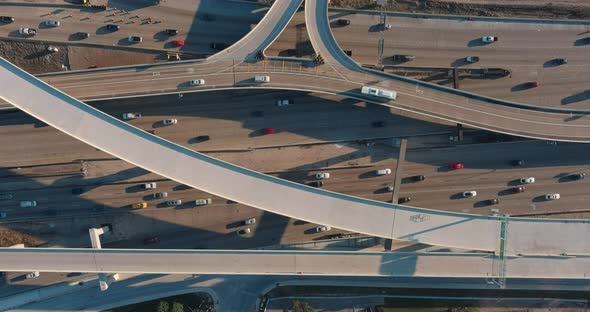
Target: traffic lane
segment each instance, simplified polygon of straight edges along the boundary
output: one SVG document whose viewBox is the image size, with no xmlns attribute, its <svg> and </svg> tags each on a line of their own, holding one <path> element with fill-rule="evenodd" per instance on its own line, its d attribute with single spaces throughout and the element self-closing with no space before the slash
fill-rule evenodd
<svg viewBox="0 0 590 312">
<path fill-rule="evenodd" d="M 187 44 L 181 51 L 215 53 L 210 47 L 210 42 L 223 42 L 227 44 L 233 43 L 248 33 L 251 28 L 251 24 L 257 23 L 263 16 L 264 12 L 255 11 L 255 7 L 251 6 L 246 10 L 241 11 L 242 16 L 237 18 L 236 13 L 226 14 L 221 11 L 215 11 L 216 20 L 204 21 L 201 16 L 195 17 L 195 8 L 184 10 L 170 9 L 151 15 L 153 21 L 158 20 L 162 23 L 146 23 L 150 15 L 140 10 L 129 13 L 114 10 L 102 11 L 84 11 L 88 9 L 58 9 L 43 7 L 28 7 L 25 11 L 19 5 L 14 6 L 3 6 L 3 14 L 15 17 L 15 22 L 1 26 L 2 35 L 9 37 L 21 37 L 18 33 L 18 27 L 28 27 L 38 29 L 38 35 L 31 40 L 45 40 L 65 42 L 74 42 L 98 44 L 107 46 L 118 45 L 130 47 L 161 49 L 179 49 L 170 41 L 177 40 L 185 40 Z M 50 19 L 60 21 L 62 25 L 54 29 L 43 26 L 43 22 Z M 143 37 L 143 43 L 131 44 L 126 39 L 131 34 Z M 105 28 L 107 24 L 119 24 L 122 30 L 116 31 L 110 31 Z M 90 33 L 90 38 L 82 40 L 73 34 L 78 32 L 85 32 Z M 175 36 L 168 36 L 163 29 L 179 29 L 179 34 Z M 227 24 L 228 19 L 233 22 Z"/>
</svg>

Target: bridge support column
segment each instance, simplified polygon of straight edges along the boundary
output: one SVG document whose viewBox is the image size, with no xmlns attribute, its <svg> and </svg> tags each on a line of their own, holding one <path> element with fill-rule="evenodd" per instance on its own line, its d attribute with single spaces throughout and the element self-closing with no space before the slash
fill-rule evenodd
<svg viewBox="0 0 590 312">
<path fill-rule="evenodd" d="M 101 249 L 100 235 L 111 232 L 111 228 L 107 225 L 100 228 L 89 228 L 89 234 L 91 242 L 92 248 Z M 119 274 L 114 274 L 110 276 L 103 273 L 99 273 L 98 276 L 99 280 L 99 284 L 101 291 L 106 291 L 109 287 L 109 283 L 119 280 Z"/>
</svg>

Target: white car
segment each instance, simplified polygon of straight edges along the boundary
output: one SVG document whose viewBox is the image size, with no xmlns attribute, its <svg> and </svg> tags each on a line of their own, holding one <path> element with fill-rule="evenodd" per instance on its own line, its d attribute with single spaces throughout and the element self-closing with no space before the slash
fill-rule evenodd
<svg viewBox="0 0 590 312">
<path fill-rule="evenodd" d="M 45 26 L 54 27 L 59 27 L 61 25 L 60 21 L 52 20 L 47 20 L 44 22 Z"/>
<path fill-rule="evenodd" d="M 316 233 L 325 232 L 332 230 L 330 226 L 319 226 L 315 228 Z"/>
<path fill-rule="evenodd" d="M 40 276 L 40 272 L 39 271 L 35 271 L 30 273 L 29 273 L 25 275 L 25 278 L 28 279 L 36 278 Z"/>
<path fill-rule="evenodd" d="M 490 36 L 484 36 L 481 38 L 482 42 L 488 43 L 498 41 L 498 37 Z"/>
<path fill-rule="evenodd" d="M 249 219 L 248 219 L 243 222 L 245 226 L 246 225 L 252 225 L 256 223 L 256 219 L 255 218 L 251 218 Z"/>
<path fill-rule="evenodd" d="M 141 113 L 137 112 L 129 112 L 131 113 L 126 113 L 122 114 L 122 119 L 125 120 L 131 120 L 135 119 L 140 118 L 142 117 Z"/>
<path fill-rule="evenodd" d="M 182 204 L 182 200 L 176 199 L 178 200 L 170 200 L 165 203 L 169 206 L 175 206 L 180 205 Z"/>
<path fill-rule="evenodd" d="M 47 49 L 48 52 L 54 53 L 59 51 L 59 49 L 57 47 L 53 46 L 48 46 Z"/>
<path fill-rule="evenodd" d="M 145 183 L 140 185 L 141 188 L 146 190 L 151 189 L 155 189 L 157 187 L 157 183 L 153 182 L 151 183 Z"/>
<path fill-rule="evenodd" d="M 176 119 L 166 119 L 164 120 L 163 121 L 163 125 L 174 125 L 178 123 L 178 120 Z"/>
<path fill-rule="evenodd" d="M 390 168 L 385 168 L 387 169 L 383 169 L 377 170 L 375 171 L 376 175 L 388 175 L 392 173 L 390 172 L 392 172 Z"/>
<path fill-rule="evenodd" d="M 462 197 L 465 198 L 475 197 L 477 196 L 477 192 L 474 190 L 470 191 L 466 191 L 462 193 Z"/>
<path fill-rule="evenodd" d="M 37 202 L 34 200 L 31 200 L 27 201 L 21 201 L 20 203 L 20 207 L 23 208 L 31 207 L 35 207 L 37 206 Z"/>
<path fill-rule="evenodd" d="M 266 83 L 270 82 L 270 76 L 255 76 L 254 81 L 260 83 Z"/>
<path fill-rule="evenodd" d="M 289 99 L 282 99 L 277 101 L 276 105 L 280 107 L 283 106 L 287 106 L 293 104 L 293 101 Z"/>
<path fill-rule="evenodd" d="M 315 177 L 317 178 L 315 179 L 326 179 L 330 178 L 330 173 L 324 172 L 322 173 L 316 173 Z"/>
<path fill-rule="evenodd" d="M 211 198 L 208 198 L 204 199 L 199 199 L 195 200 L 195 205 L 197 205 L 197 206 L 210 204 L 212 203 L 212 199 Z"/>
<path fill-rule="evenodd" d="M 250 228 L 247 228 L 240 230 L 236 232 L 238 236 L 245 235 L 251 233 L 251 229 Z"/>
<path fill-rule="evenodd" d="M 535 183 L 535 178 L 533 177 L 530 177 L 526 178 L 521 178 L 520 181 L 521 184 L 530 184 Z"/>
<path fill-rule="evenodd" d="M 558 193 L 555 193 L 551 194 L 546 194 L 545 196 L 545 200 L 556 200 L 560 199 L 560 194 Z"/>
<path fill-rule="evenodd" d="M 33 36 L 37 33 L 35 29 L 31 28 L 19 28 L 19 33 L 20 35 Z"/>
<path fill-rule="evenodd" d="M 200 86 L 205 84 L 205 80 L 203 79 L 197 79 L 193 80 L 190 80 L 189 83 L 190 86 Z"/>
</svg>

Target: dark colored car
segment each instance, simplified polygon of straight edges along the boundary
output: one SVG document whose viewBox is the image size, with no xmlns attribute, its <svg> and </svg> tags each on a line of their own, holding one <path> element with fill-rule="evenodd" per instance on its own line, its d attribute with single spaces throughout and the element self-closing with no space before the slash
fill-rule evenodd
<svg viewBox="0 0 590 312">
<path fill-rule="evenodd" d="M 173 36 L 178 34 L 178 30 L 174 29 L 167 29 L 165 30 L 166 34 L 167 34 L 171 36 Z"/>
<path fill-rule="evenodd" d="M 0 16 L 0 23 L 11 23 L 15 21 L 14 17 L 6 16 Z"/>
<path fill-rule="evenodd" d="M 347 56 L 351 57 L 353 56 L 353 52 L 350 50 L 343 50 L 343 51 Z"/>
<path fill-rule="evenodd" d="M 159 238 L 154 236 L 155 237 L 149 237 L 144 239 L 143 242 L 145 244 L 152 244 L 159 243 Z"/>
<path fill-rule="evenodd" d="M 260 133 L 264 135 L 271 134 L 275 133 L 275 129 L 273 128 L 264 128 L 260 130 Z"/>
<path fill-rule="evenodd" d="M 490 199 L 485 201 L 486 204 L 489 205 L 495 205 L 499 204 L 499 200 L 496 198 L 492 199 Z"/>
<path fill-rule="evenodd" d="M 579 174 L 574 174 L 570 175 L 571 179 L 574 180 L 582 180 L 586 178 L 586 174 L 584 173 L 577 173 Z"/>
<path fill-rule="evenodd" d="M 393 55 L 392 58 L 394 61 L 398 61 L 402 62 L 411 61 L 415 59 L 415 56 L 411 55 L 401 55 L 397 54 L 399 55 Z"/>
<path fill-rule="evenodd" d="M 400 197 L 398 200 L 398 204 L 401 204 L 410 202 L 412 200 L 411 197 Z"/>
<path fill-rule="evenodd" d="M 343 26 L 347 26 L 351 24 L 351 21 L 347 19 L 338 19 L 337 22 L 338 25 Z"/>
<path fill-rule="evenodd" d="M 511 165 L 514 166 L 521 166 L 521 167 L 525 165 L 525 161 L 523 160 L 513 160 L 512 162 L 511 160 Z"/>
<path fill-rule="evenodd" d="M 73 190 L 71 191 L 73 195 L 79 195 L 84 193 L 85 192 L 84 188 L 73 188 L 75 189 L 71 189 Z"/>
<path fill-rule="evenodd" d="M 386 122 L 384 121 L 375 121 L 377 122 L 373 122 L 372 125 L 374 127 L 384 127 L 386 126 Z"/>
<path fill-rule="evenodd" d="M 423 175 L 418 175 L 410 177 L 411 180 L 414 181 L 418 182 L 423 181 L 425 180 L 425 176 Z"/>
<path fill-rule="evenodd" d="M 225 49 L 227 46 L 227 45 L 223 43 L 219 43 L 213 42 L 213 44 L 212 42 L 210 46 L 211 48 L 211 49 L 220 51 L 221 50 Z"/>
<path fill-rule="evenodd" d="M 323 181 L 313 181 L 307 184 L 310 186 L 315 187 L 322 187 L 324 185 Z"/>
<path fill-rule="evenodd" d="M 90 37 L 90 34 L 86 32 L 78 32 L 75 34 L 76 38 L 77 38 L 81 40 L 82 39 L 86 39 Z"/>
<path fill-rule="evenodd" d="M 561 65 L 566 64 L 568 63 L 567 59 L 563 58 L 557 58 L 553 60 L 554 64 Z"/>
<path fill-rule="evenodd" d="M 521 193 L 525 191 L 527 189 L 523 186 L 518 186 L 520 187 L 515 187 L 511 189 L 512 193 Z"/>
<path fill-rule="evenodd" d="M 106 25 L 106 27 L 107 30 L 116 31 L 120 30 L 120 26 L 118 25 L 113 24 L 110 24 Z"/>
<path fill-rule="evenodd" d="M 195 137 L 193 140 L 196 142 L 204 142 L 210 140 L 210 136 L 208 135 L 202 135 Z"/>
</svg>

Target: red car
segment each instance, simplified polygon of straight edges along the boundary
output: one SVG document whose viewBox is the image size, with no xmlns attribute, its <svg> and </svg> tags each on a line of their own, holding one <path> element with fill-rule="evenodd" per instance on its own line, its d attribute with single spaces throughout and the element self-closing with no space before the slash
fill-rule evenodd
<svg viewBox="0 0 590 312">
<path fill-rule="evenodd" d="M 273 128 L 264 128 L 260 130 L 261 134 L 263 134 L 263 135 L 275 133 L 275 129 Z"/>
<path fill-rule="evenodd" d="M 464 164 L 460 163 L 453 163 L 449 165 L 449 168 L 452 169 L 462 169 L 464 168 Z"/>
<path fill-rule="evenodd" d="M 534 88 L 539 87 L 539 82 L 535 82 L 537 81 L 533 82 L 529 82 L 529 86 L 530 88 Z"/>
<path fill-rule="evenodd" d="M 181 47 L 185 46 L 185 41 L 181 40 L 175 40 L 171 42 L 177 47 Z"/>
</svg>

